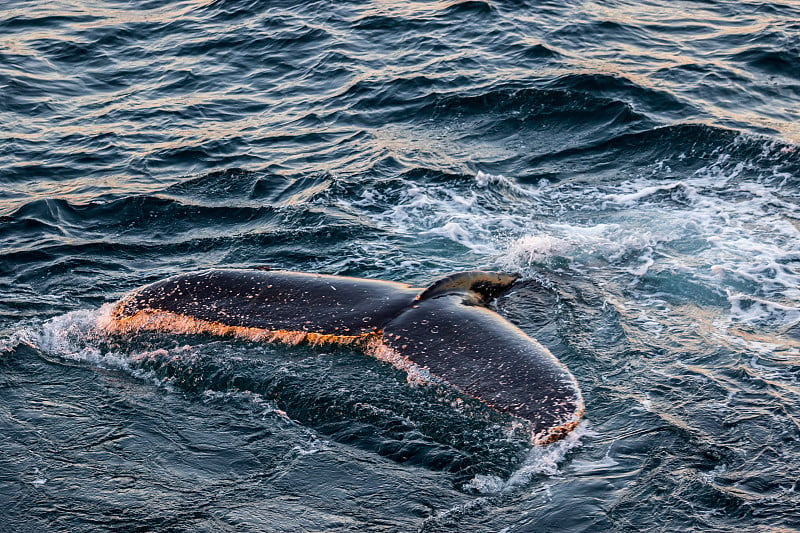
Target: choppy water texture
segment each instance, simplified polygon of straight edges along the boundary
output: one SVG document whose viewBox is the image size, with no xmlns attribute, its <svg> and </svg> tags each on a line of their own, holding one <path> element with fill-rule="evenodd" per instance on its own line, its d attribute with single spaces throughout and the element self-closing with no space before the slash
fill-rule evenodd
<svg viewBox="0 0 800 533">
<path fill-rule="evenodd" d="M 344 2 L 12 0 L 0 6 L 0 525 L 2 531 L 415 531 L 786 531 L 800 528 L 800 237 L 800 5 L 794 1 L 622 2 Z M 143 335 L 111 338 L 97 334 L 92 325 L 126 291 L 174 273 L 208 267 L 263 267 L 380 278 L 422 285 L 453 271 L 481 268 L 518 270 L 524 279 L 496 304 L 498 311 L 551 349 L 574 372 L 586 399 L 586 422 L 566 440 L 547 448 L 531 448 L 515 422 L 439 385 L 409 385 L 403 372 L 350 349 L 276 346 L 200 336 Z"/>
</svg>

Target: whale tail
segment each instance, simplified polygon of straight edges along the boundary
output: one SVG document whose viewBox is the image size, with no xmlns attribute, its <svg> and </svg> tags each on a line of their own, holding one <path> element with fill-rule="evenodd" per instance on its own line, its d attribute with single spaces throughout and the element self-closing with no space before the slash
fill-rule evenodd
<svg viewBox="0 0 800 533">
<path fill-rule="evenodd" d="M 484 305 L 512 286 L 519 275 L 499 272 L 471 271 L 446 276 L 424 289 L 393 282 L 272 270 L 233 270 L 208 270 L 179 275 L 143 287 L 123 297 L 112 313 L 108 331 L 126 332 L 141 329 L 153 329 L 178 333 L 210 333 L 288 342 L 349 343 L 380 341 L 379 348 L 386 347 L 388 356 L 417 365 L 498 410 L 530 420 L 539 444 L 555 440 L 577 425 L 583 411 L 583 401 L 575 378 L 546 348 Z"/>
</svg>

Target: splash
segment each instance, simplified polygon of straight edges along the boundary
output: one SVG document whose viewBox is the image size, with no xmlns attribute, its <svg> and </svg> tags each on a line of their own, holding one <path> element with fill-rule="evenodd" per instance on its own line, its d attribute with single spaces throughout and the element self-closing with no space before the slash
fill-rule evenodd
<svg viewBox="0 0 800 533">
<path fill-rule="evenodd" d="M 109 304 L 95 310 L 78 310 L 54 317 L 37 326 L 27 326 L 15 332 L 9 340 L 13 343 L 28 345 L 44 353 L 69 361 L 84 363 L 103 368 L 130 370 L 130 360 L 124 355 L 115 351 L 102 349 L 107 334 L 97 325 L 108 319 L 114 306 Z"/>
<path fill-rule="evenodd" d="M 464 485 L 464 490 L 486 494 L 511 492 L 528 485 L 534 477 L 557 477 L 561 475 L 560 465 L 564 462 L 571 451 L 582 446 L 582 439 L 587 436 L 591 436 L 595 434 L 590 430 L 588 422 L 583 421 L 571 432 L 564 438 L 557 442 L 548 446 L 536 446 L 532 448 L 521 466 L 506 479 L 489 475 L 477 475 Z"/>
</svg>

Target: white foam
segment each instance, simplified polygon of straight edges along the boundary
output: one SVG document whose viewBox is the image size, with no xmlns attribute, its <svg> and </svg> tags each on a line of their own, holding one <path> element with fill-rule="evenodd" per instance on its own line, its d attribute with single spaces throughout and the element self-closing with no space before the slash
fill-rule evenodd
<svg viewBox="0 0 800 533">
<path fill-rule="evenodd" d="M 536 188 L 530 188 L 521 186 L 517 182 L 502 175 L 497 175 L 486 173 L 479 171 L 474 177 L 475 182 L 480 188 L 499 187 L 511 191 L 520 196 L 536 197 L 541 190 L 550 183 L 546 180 L 541 180 Z"/>
<path fill-rule="evenodd" d="M 593 473 L 599 471 L 611 468 L 620 464 L 610 456 L 610 447 L 606 454 L 602 458 L 593 461 L 578 459 L 574 460 L 571 464 L 571 470 L 583 474 Z"/>
<path fill-rule="evenodd" d="M 381 216 L 381 221 L 390 225 L 393 230 L 401 233 L 444 237 L 476 252 L 490 254 L 494 252 L 490 228 L 485 228 L 473 214 L 483 212 L 476 193 L 459 194 L 455 191 L 433 187 L 412 186 L 403 192 L 400 202 Z"/>
<path fill-rule="evenodd" d="M 653 268 L 686 273 L 714 290 L 721 288 L 730 293 L 730 317 L 733 322 L 790 326 L 798 320 L 797 310 L 800 306 L 800 269 L 796 267 L 800 252 L 800 228 L 797 223 L 797 194 L 795 190 L 785 191 L 786 176 L 764 170 L 743 162 L 731 163 L 727 155 L 721 155 L 714 163 L 677 182 L 664 183 L 658 175 L 620 184 L 614 192 L 607 192 L 605 198 L 624 208 L 619 214 L 630 213 L 632 225 L 620 224 L 616 231 L 604 233 L 620 245 L 620 253 L 631 256 L 627 265 L 620 265 L 620 269 L 637 277 L 647 275 Z M 696 242 L 696 250 L 688 255 L 672 252 L 672 243 Z M 611 250 L 610 243 L 585 241 L 586 246 Z M 680 201 L 664 203 L 660 193 L 667 193 L 671 199 L 680 192 Z M 632 230 L 640 231 L 638 237 L 632 239 Z"/>
<path fill-rule="evenodd" d="M 472 184 L 411 183 L 406 189 L 397 189 L 387 198 L 368 190 L 371 209 L 352 208 L 393 233 L 412 235 L 416 241 L 446 239 L 485 259 L 479 262 L 535 277 L 541 268 L 564 268 L 607 280 L 615 278 L 632 286 L 647 277 L 680 278 L 674 289 L 691 285 L 712 294 L 730 293 L 729 323 L 766 324 L 786 328 L 795 323 L 800 302 L 800 227 L 797 214 L 798 194 L 790 176 L 770 166 L 772 156 L 786 148 L 764 142 L 763 153 L 748 161 L 736 161 L 722 148 L 708 165 L 677 177 L 666 161 L 656 162 L 638 177 L 599 184 L 583 182 L 549 183 L 545 180 L 534 186 L 523 185 L 506 176 L 477 172 Z M 460 261 L 475 263 L 475 257 L 463 256 Z M 380 204 L 387 206 L 382 212 L 373 209 Z"/>
<path fill-rule="evenodd" d="M 0 338 L 0 355 L 9 352 L 11 352 L 21 345 L 30 345 L 29 338 L 30 334 L 27 328 L 23 328 L 12 332 L 6 336 Z"/>
<path fill-rule="evenodd" d="M 728 299 L 731 304 L 731 317 L 734 321 L 755 324 L 768 324 L 773 321 L 785 326 L 792 326 L 800 321 L 800 305 L 788 305 L 739 293 L 729 294 Z"/>
<path fill-rule="evenodd" d="M 637 229 L 631 230 L 619 224 L 602 223 L 584 226 L 565 223 L 552 223 L 542 227 L 542 232 L 534 235 L 527 234 L 510 241 L 506 250 L 498 255 L 495 262 L 500 268 L 534 274 L 541 265 L 550 266 L 556 259 L 567 259 L 573 267 L 579 270 L 592 269 L 618 263 L 619 269 L 639 277 L 643 276 L 654 263 L 653 250 L 660 243 L 657 233 L 643 232 Z"/>
<path fill-rule="evenodd" d="M 513 270 L 534 265 L 545 264 L 555 256 L 564 255 L 569 252 L 572 247 L 570 243 L 563 239 L 549 235 L 525 235 L 515 239 L 509 243 L 506 253 L 499 257 L 497 261 L 501 268 L 508 270 Z"/>
<path fill-rule="evenodd" d="M 49 480 L 48 478 L 42 477 L 42 473 L 39 468 L 34 468 L 34 475 L 36 476 L 40 476 L 30 481 L 31 484 L 35 486 L 41 486 L 47 483 Z"/>
<path fill-rule="evenodd" d="M 28 326 L 15 332 L 17 339 L 49 355 L 66 360 L 85 363 L 104 368 L 129 369 L 129 358 L 114 351 L 103 351 L 97 346 L 106 334 L 97 326 L 111 311 L 112 303 L 95 310 L 78 310 L 54 317 L 37 326 Z"/>
<path fill-rule="evenodd" d="M 611 204 L 625 205 L 629 206 L 639 202 L 660 192 L 674 192 L 683 189 L 687 189 L 687 186 L 682 182 L 675 182 L 666 184 L 649 186 L 643 187 L 634 192 L 613 194 L 608 194 L 604 195 L 604 208 Z"/>
<path fill-rule="evenodd" d="M 557 442 L 543 446 L 536 446 L 531 449 L 522 465 L 505 480 L 497 476 L 483 475 L 477 475 L 464 486 L 465 490 L 475 491 L 481 493 L 499 493 L 512 491 L 528 484 L 536 476 L 557 477 L 561 475 L 560 467 L 569 452 L 582 445 L 581 440 L 584 436 L 595 434 L 589 429 L 589 423 L 584 420 L 577 427 L 565 437 Z"/>
<path fill-rule="evenodd" d="M 436 235 L 446 238 L 478 253 L 491 254 L 495 252 L 495 247 L 490 244 L 484 244 L 474 238 L 472 231 L 463 222 L 450 221 L 439 227 L 435 227 L 420 233 L 423 235 Z"/>
<path fill-rule="evenodd" d="M 297 445 L 292 448 L 292 452 L 297 456 L 306 456 L 333 450 L 330 442 L 325 440 L 317 439 L 311 439 L 302 446 Z"/>
</svg>

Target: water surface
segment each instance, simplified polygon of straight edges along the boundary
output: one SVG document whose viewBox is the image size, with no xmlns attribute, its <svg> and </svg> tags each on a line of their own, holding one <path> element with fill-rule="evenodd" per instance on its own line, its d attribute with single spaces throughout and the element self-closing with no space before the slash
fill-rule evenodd
<svg viewBox="0 0 800 533">
<path fill-rule="evenodd" d="M 0 10 L 0 484 L 0 529 L 11 531 L 653 531 L 782 531 L 798 529 L 800 334 L 800 6 L 791 1 L 635 2 L 270 2 L 235 0 L 167 2 L 92 0 L 81 2 L 7 1 Z M 403 372 L 346 347 L 288 347 L 201 336 L 145 335 L 113 339 L 95 332 L 94 323 L 126 291 L 173 274 L 207 267 L 262 267 L 390 279 L 422 286 L 454 271 L 480 268 L 518 271 L 524 279 L 496 303 L 496 310 L 548 347 L 575 375 L 586 399 L 586 420 L 569 438 L 549 447 L 533 449 L 515 421 L 440 385 L 410 386 Z"/>
</svg>

